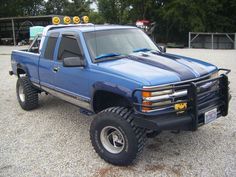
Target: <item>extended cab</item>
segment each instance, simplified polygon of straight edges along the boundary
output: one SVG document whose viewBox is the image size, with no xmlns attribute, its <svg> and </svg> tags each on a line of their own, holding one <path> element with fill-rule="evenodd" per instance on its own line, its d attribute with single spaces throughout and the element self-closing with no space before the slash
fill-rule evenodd
<svg viewBox="0 0 236 177">
<path fill-rule="evenodd" d="M 137 28 L 127 26 L 79 24 L 77 25 L 54 25 L 46 27 L 41 35 L 36 38 L 28 50 L 18 51 L 13 51 L 11 56 L 12 70 L 9 74 L 18 76 L 16 87 L 18 100 L 23 110 L 31 110 L 38 107 L 38 93 L 45 92 L 55 96 L 80 107 L 83 113 L 90 115 L 96 114 L 90 128 L 90 135 L 92 144 L 96 152 L 106 161 L 118 165 L 127 165 L 133 162 L 137 155 L 143 148 L 147 137 L 152 137 L 164 130 L 186 130 L 195 131 L 198 127 L 228 114 L 229 92 L 229 84 L 227 75 L 230 71 L 226 69 L 220 69 L 213 65 L 199 60 L 178 55 L 166 53 L 151 40 L 144 32 Z"/>
</svg>

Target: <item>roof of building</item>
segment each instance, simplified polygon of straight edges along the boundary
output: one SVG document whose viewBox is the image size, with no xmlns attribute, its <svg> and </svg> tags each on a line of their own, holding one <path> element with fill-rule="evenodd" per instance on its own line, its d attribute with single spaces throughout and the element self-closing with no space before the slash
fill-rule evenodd
<svg viewBox="0 0 236 177">
<path fill-rule="evenodd" d="M 55 16 L 62 17 L 64 16 L 58 15 L 43 15 L 41 16 L 26 16 L 12 17 L 6 17 L 0 18 L 0 21 L 13 20 L 11 19 L 15 20 L 19 20 L 32 19 L 38 19 L 47 18 L 51 18 Z"/>
</svg>

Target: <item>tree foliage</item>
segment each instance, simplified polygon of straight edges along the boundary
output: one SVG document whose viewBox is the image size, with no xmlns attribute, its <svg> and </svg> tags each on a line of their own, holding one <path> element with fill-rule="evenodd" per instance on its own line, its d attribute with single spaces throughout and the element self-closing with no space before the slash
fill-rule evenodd
<svg viewBox="0 0 236 177">
<path fill-rule="evenodd" d="M 187 35 L 189 31 L 200 32 L 236 32 L 236 0 L 111 0 L 98 0 L 99 11 L 105 20 L 110 23 L 118 23 L 122 24 L 124 23 L 131 22 L 135 23 L 136 20 L 141 19 L 147 19 L 156 22 L 157 26 L 156 31 L 159 39 L 165 42 L 170 41 L 178 41 L 183 42 L 187 41 Z M 129 14 L 124 18 L 121 14 Z"/>
<path fill-rule="evenodd" d="M 43 13 L 42 10 L 43 8 L 44 10 L 44 0 L 7 0 L 0 0 L 0 17 L 9 17 L 14 16 L 39 15 Z"/>
<path fill-rule="evenodd" d="M 236 0 L 46 0 L 0 0 L 0 17 L 20 16 L 24 16 L 48 14 L 68 15 L 71 16 L 77 15 L 81 16 L 90 14 L 91 20 L 96 23 L 127 24 L 135 24 L 136 20 L 141 19 L 147 19 L 154 22 L 155 21 L 157 25 L 156 32 L 159 40 L 167 42 L 168 41 L 186 41 L 187 35 L 189 31 L 214 32 L 236 32 Z M 98 12 L 90 10 L 90 5 L 94 1 L 98 7 Z"/>
<path fill-rule="evenodd" d="M 69 2 L 66 0 L 48 0 L 45 4 L 45 14 L 53 14 L 57 15 L 64 14 L 64 12 L 66 8 L 67 7 Z"/>
<path fill-rule="evenodd" d="M 69 3 L 68 3 L 65 9 L 64 14 L 66 14 L 72 16 L 78 15 L 81 16 L 88 15 L 90 11 L 90 7 L 91 1 L 87 0 L 73 0 Z"/>
</svg>

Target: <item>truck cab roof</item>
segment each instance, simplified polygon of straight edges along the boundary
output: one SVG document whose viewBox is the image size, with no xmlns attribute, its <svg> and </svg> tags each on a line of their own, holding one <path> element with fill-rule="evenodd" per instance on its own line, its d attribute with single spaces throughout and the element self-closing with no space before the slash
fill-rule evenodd
<svg viewBox="0 0 236 177">
<path fill-rule="evenodd" d="M 86 24 L 82 25 L 84 24 L 80 25 L 52 25 L 51 29 L 47 30 L 49 31 L 49 30 L 51 31 L 64 32 L 73 30 L 74 31 L 87 32 L 94 31 L 105 30 L 122 29 L 132 28 L 136 28 L 137 27 L 129 26 L 113 25 L 100 25 Z"/>
<path fill-rule="evenodd" d="M 43 29 L 42 37 L 39 49 L 40 51 L 42 48 L 43 42 L 45 38 L 48 34 L 49 33 L 53 32 L 57 32 L 61 33 L 69 31 L 80 32 L 90 32 L 94 31 L 109 30 L 120 29 L 124 29 L 131 28 L 129 29 L 134 29 L 137 27 L 130 26 L 112 25 L 95 25 L 91 23 L 87 23 L 89 24 L 81 24 L 63 25 L 49 25 Z"/>
</svg>

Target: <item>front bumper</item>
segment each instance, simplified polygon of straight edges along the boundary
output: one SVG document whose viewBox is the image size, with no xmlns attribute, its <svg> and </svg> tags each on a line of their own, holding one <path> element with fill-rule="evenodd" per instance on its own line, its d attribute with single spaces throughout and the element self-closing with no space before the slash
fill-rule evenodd
<svg viewBox="0 0 236 177">
<path fill-rule="evenodd" d="M 187 89 L 188 93 L 184 101 L 187 102 L 188 108 L 184 111 L 171 110 L 167 111 L 161 111 L 151 115 L 147 113 L 139 111 L 141 106 L 147 106 L 135 102 L 135 92 L 142 91 L 142 89 L 135 90 L 133 94 L 135 115 L 134 113 L 134 125 L 145 128 L 151 130 L 186 130 L 195 131 L 200 126 L 204 125 L 204 116 L 205 112 L 209 111 L 215 108 L 217 109 L 217 118 L 221 116 L 226 116 L 228 113 L 228 108 L 229 102 L 231 97 L 229 93 L 229 83 L 227 75 L 230 71 L 225 69 L 218 69 L 226 72 L 218 77 L 210 79 L 206 79 L 189 82 L 175 84 L 171 85 L 172 89 Z M 217 82 L 217 89 L 210 88 L 209 90 L 202 92 L 199 91 L 201 85 L 211 82 Z M 179 100 L 167 105 L 170 106 L 179 103 L 183 102 L 183 101 Z M 162 90 L 165 88 L 161 86 L 154 91 Z M 207 99 L 202 100 L 202 97 Z M 151 105 L 147 107 L 152 107 Z M 210 95 L 211 97 L 207 98 Z"/>
</svg>

